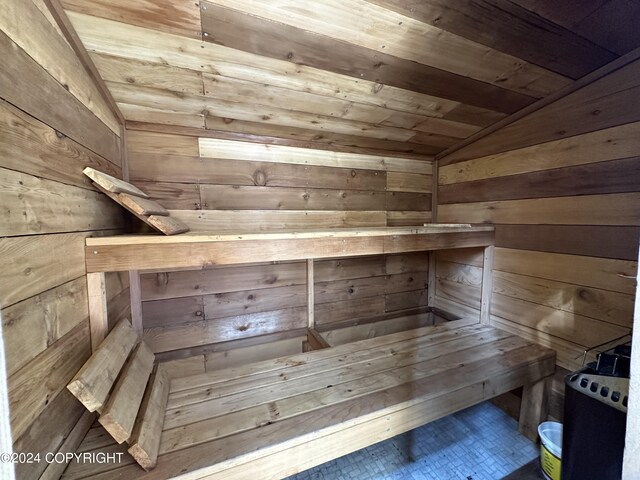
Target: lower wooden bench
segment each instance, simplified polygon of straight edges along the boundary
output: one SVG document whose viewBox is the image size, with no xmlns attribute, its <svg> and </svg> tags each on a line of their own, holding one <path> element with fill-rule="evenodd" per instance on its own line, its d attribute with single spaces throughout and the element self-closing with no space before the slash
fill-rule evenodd
<svg viewBox="0 0 640 480">
<path fill-rule="evenodd" d="M 182 479 L 276 479 L 283 478 L 386 439 L 521 386 L 524 390 L 520 426 L 522 433 L 534 439 L 536 426 L 546 417 L 545 390 L 555 367 L 555 353 L 491 326 L 460 324 L 454 321 L 438 326 L 430 326 L 230 369 L 177 379 L 172 382 L 166 408 L 157 467 L 149 472 L 143 471 L 126 452 L 126 447 L 117 444 L 97 425 L 91 429 L 79 447 L 78 452 L 123 453 L 120 463 L 93 463 L 71 462 L 62 478 L 68 479 L 164 479 L 178 477 Z"/>
</svg>

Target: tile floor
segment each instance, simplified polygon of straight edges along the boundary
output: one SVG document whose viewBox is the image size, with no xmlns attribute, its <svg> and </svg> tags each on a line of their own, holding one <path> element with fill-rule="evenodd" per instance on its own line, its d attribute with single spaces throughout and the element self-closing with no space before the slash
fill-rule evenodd
<svg viewBox="0 0 640 480">
<path fill-rule="evenodd" d="M 517 422 L 489 402 L 485 402 L 414 430 L 290 477 L 288 480 L 433 480 L 498 480 L 534 459 L 539 454 L 537 446 L 517 432 Z"/>
</svg>

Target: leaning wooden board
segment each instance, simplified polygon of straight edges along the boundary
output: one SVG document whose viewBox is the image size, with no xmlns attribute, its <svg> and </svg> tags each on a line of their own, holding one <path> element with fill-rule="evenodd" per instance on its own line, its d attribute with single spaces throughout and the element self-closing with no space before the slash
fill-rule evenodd
<svg viewBox="0 0 640 480">
<path fill-rule="evenodd" d="M 153 200 L 149 199 L 147 194 L 129 183 L 106 174 L 89 167 L 84 169 L 83 173 L 93 180 L 93 185 L 99 190 L 134 215 L 143 222 L 152 227 L 156 230 L 166 235 L 175 235 L 181 233 L 189 232 L 189 227 L 178 219 L 169 217 L 169 212 L 161 205 Z"/>
</svg>

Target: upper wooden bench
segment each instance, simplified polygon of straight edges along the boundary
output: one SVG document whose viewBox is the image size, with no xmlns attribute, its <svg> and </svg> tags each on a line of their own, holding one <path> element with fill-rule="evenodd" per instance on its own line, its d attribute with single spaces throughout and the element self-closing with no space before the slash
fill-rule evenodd
<svg viewBox="0 0 640 480">
<path fill-rule="evenodd" d="M 212 479 L 283 478 L 404 432 L 518 387 L 524 387 L 520 426 L 522 432 L 533 438 L 538 424 L 546 416 L 545 389 L 555 367 L 555 353 L 496 328 L 477 324 L 471 325 L 465 320 L 411 330 L 287 357 L 174 380 L 171 385 L 160 443 L 160 455 L 155 469 L 145 473 L 126 453 L 120 463 L 71 463 L 62 478 L 121 479 Z M 90 430 L 79 449 L 83 452 L 116 452 L 125 450 L 103 435 L 99 426 Z"/>
<path fill-rule="evenodd" d="M 485 247 L 494 244 L 494 226 L 444 225 L 433 224 L 421 227 L 344 228 L 318 231 L 314 230 L 291 232 L 233 234 L 216 235 L 191 232 L 174 236 L 144 235 L 124 235 L 108 237 L 92 237 L 86 239 L 86 263 L 88 273 L 116 271 L 182 268 L 203 268 L 209 265 L 231 264 L 373 255 L 456 248 Z"/>
</svg>

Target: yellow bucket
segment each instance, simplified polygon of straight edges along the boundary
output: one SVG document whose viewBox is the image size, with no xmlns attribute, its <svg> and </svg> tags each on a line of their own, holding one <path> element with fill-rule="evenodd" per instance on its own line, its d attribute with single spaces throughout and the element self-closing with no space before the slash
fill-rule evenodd
<svg viewBox="0 0 640 480">
<path fill-rule="evenodd" d="M 555 422 L 545 422 L 539 425 L 538 430 L 541 440 L 541 468 L 546 479 L 549 480 L 560 480 L 561 466 L 562 438 L 562 424 Z"/>
</svg>

